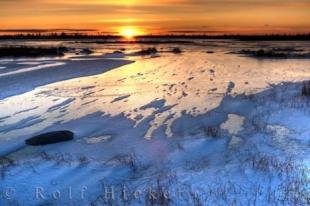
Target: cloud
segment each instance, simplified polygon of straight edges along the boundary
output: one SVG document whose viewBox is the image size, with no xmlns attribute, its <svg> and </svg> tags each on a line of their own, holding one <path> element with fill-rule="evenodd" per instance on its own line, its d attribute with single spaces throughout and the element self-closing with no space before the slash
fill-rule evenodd
<svg viewBox="0 0 310 206">
<path fill-rule="evenodd" d="M 166 0 L 71 0 L 61 1 L 49 0 L 0 0 L 0 28 L 29 28 L 31 25 L 35 28 L 58 28 L 62 27 L 79 28 L 79 27 L 100 29 L 101 28 L 107 29 L 123 25 L 134 24 L 146 27 L 162 28 L 163 26 L 168 27 L 172 30 L 176 28 L 181 28 L 184 30 L 191 30 L 192 27 L 200 28 L 205 26 L 220 27 L 246 27 L 248 28 L 255 27 L 259 28 L 267 24 L 284 27 L 310 27 L 310 12 L 310 0 L 255 0 Z"/>
</svg>

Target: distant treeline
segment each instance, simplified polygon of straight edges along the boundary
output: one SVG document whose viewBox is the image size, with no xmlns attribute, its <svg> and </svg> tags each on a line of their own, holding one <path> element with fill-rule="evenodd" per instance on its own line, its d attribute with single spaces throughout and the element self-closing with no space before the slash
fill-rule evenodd
<svg viewBox="0 0 310 206">
<path fill-rule="evenodd" d="M 24 34 L 26 33 L 22 33 L 20 34 L 8 34 L 0 35 L 0 40 L 24 39 L 27 40 L 27 39 L 32 40 L 45 40 L 43 39 L 52 40 L 63 40 L 82 39 L 116 39 L 116 40 L 121 38 L 121 36 L 113 35 L 98 35 L 84 34 L 78 33 L 74 34 L 70 33 L 48 33 L 50 34 L 42 33 L 32 33 Z"/>
<path fill-rule="evenodd" d="M 140 38 L 170 38 L 199 39 L 229 39 L 245 41 L 288 41 L 292 40 L 305 41 L 310 41 L 310 33 L 308 34 L 300 34 L 290 35 L 278 34 L 258 35 L 155 35 L 149 36 L 151 35 L 144 36 L 140 36 Z"/>
<path fill-rule="evenodd" d="M 145 39 L 156 39 L 154 38 L 171 39 L 179 38 L 186 39 L 231 39 L 245 41 L 288 41 L 292 40 L 299 41 L 310 41 L 310 33 L 308 34 L 300 34 L 292 35 L 286 34 L 288 35 L 279 34 L 257 35 L 195 35 L 178 34 L 162 35 L 146 35 L 134 38 L 138 40 Z M 0 35 L 0 40 L 28 39 L 31 40 L 64 40 L 87 39 L 91 39 L 98 40 L 96 39 L 105 40 L 114 40 L 112 41 L 122 40 L 122 37 L 117 35 L 99 35 L 85 34 L 77 33 L 79 34 L 65 33 L 52 33 L 48 34 L 32 33 L 27 34 Z"/>
</svg>

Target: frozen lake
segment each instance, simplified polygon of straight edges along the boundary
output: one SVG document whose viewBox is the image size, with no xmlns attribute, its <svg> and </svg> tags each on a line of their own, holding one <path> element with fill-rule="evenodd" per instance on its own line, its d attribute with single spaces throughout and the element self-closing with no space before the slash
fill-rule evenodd
<svg viewBox="0 0 310 206">
<path fill-rule="evenodd" d="M 192 43 L 147 45 L 143 44 L 104 44 L 66 41 L 34 42 L 27 41 L 1 42 L 0 46 L 13 45 L 62 46 L 77 49 L 89 48 L 95 50 L 93 54 L 86 55 L 69 52 L 63 57 L 51 58 L 0 58 L 0 154 L 5 158 L 12 160 L 15 164 L 4 164 L 0 189 L 11 187 L 15 187 L 15 194 L 20 202 L 25 201 L 31 202 L 35 205 L 41 203 L 81 203 L 99 205 L 106 201 L 103 195 L 104 185 L 116 186 L 125 185 L 130 191 L 145 190 L 149 187 L 156 188 L 158 193 L 158 187 L 167 188 L 172 194 L 168 201 L 171 205 L 187 205 L 199 200 L 203 203 L 211 202 L 221 197 L 220 205 L 228 203 L 246 204 L 260 199 L 262 203 L 268 204 L 268 196 L 283 183 L 285 188 L 290 185 L 291 176 L 285 176 L 282 166 L 295 163 L 306 171 L 305 180 L 309 183 L 309 171 L 310 155 L 309 151 L 310 119 L 309 98 L 301 97 L 299 82 L 310 79 L 310 59 L 281 59 L 248 57 L 236 53 L 242 49 L 293 48 L 306 52 L 310 52 L 310 42 L 244 42 L 229 40 L 193 40 Z M 69 142 L 39 147 L 24 146 L 24 140 L 36 134 L 50 131 L 67 129 L 75 132 L 75 139 Z M 55 200 L 49 194 L 56 190 L 66 193 L 68 187 L 80 188 L 73 192 L 73 200 L 68 199 L 66 195 Z M 134 54 L 139 50 L 155 46 L 158 53 L 144 56 Z M 43 187 L 46 194 L 45 198 L 34 198 L 36 187 Z M 145 195 L 142 191 L 141 200 L 133 198 L 127 201 L 131 204 L 146 204 Z M 190 196 L 183 199 L 175 196 L 177 189 L 185 190 Z M 302 184 L 298 195 L 309 195 L 309 187 Z M 198 198 L 193 197 L 192 191 L 201 189 L 213 194 L 198 193 Z M 291 170 L 287 172 L 299 178 L 300 172 L 294 166 Z M 223 185 L 225 194 L 219 195 L 214 185 Z M 79 197 L 80 189 L 87 186 L 85 198 Z M 171 52 L 176 46 L 183 52 L 179 54 Z M 282 197 L 281 189 L 279 194 L 275 194 L 273 202 Z M 0 198 L 0 203 L 13 203 L 9 200 Z M 237 194 L 233 195 L 229 187 L 234 187 Z M 260 188 L 261 192 L 253 193 L 253 188 Z M 264 184 L 262 180 L 267 178 L 269 182 Z M 116 198 L 116 202 L 124 201 Z M 291 199 L 284 202 L 290 204 Z"/>
</svg>

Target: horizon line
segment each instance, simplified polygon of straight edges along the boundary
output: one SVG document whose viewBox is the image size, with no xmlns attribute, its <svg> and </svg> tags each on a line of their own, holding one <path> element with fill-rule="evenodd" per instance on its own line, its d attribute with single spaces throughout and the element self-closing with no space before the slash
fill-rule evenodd
<svg viewBox="0 0 310 206">
<path fill-rule="evenodd" d="M 120 36 L 119 32 L 111 31 L 109 32 L 96 29 L 86 28 L 31 28 L 27 29 L 23 28 L 14 28 L 12 29 L 0 29 L 0 36 L 7 35 L 48 35 L 57 34 L 76 35 L 74 34 L 83 35 L 97 36 L 96 35 Z M 236 31 L 214 30 L 196 30 L 192 29 L 186 30 L 188 29 L 172 30 L 174 29 L 160 32 L 152 32 L 141 34 L 135 36 L 152 36 L 181 35 L 206 35 L 210 36 L 229 35 L 246 35 L 244 36 L 253 35 L 299 35 L 310 34 L 310 31 L 295 32 L 275 31 L 274 32 L 270 31 L 240 31 L 234 30 Z"/>
<path fill-rule="evenodd" d="M 24 36 L 28 35 L 47 36 L 58 36 L 63 35 L 72 36 L 76 35 L 87 36 L 123 36 L 115 32 L 103 32 L 93 29 L 36 29 L 0 29 L 0 36 L 20 36 L 24 35 Z M 294 33 L 288 32 L 277 32 L 255 33 L 230 32 L 212 31 L 190 31 L 185 30 L 183 31 L 174 31 L 158 33 L 153 33 L 136 35 L 135 37 L 154 36 L 228 36 L 267 36 L 274 35 L 287 36 L 310 35 L 310 31 L 308 32 L 298 32 Z M 95 33 L 87 33 L 87 31 L 99 31 Z"/>
<path fill-rule="evenodd" d="M 130 39 L 126 39 L 126 37 L 119 35 L 101 35 L 84 34 L 76 33 L 78 34 L 66 33 L 59 33 L 43 34 L 39 33 L 33 34 L 28 34 L 0 35 L 0 40 L 72 40 L 76 39 L 93 40 L 99 43 L 120 42 L 153 43 L 161 43 L 156 39 L 160 38 L 167 39 L 162 42 L 169 42 L 173 39 L 172 41 L 176 41 L 176 39 L 185 39 L 183 40 L 178 40 L 178 43 L 189 43 L 188 39 L 228 39 L 244 41 L 310 41 L 310 31 L 309 33 L 287 34 L 224 34 L 214 35 L 200 34 L 177 34 L 143 35 L 138 35 Z"/>
</svg>

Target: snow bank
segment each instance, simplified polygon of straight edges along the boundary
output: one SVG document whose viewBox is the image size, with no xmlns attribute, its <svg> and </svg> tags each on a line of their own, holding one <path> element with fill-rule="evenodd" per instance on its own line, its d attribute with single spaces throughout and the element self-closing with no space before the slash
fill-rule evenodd
<svg viewBox="0 0 310 206">
<path fill-rule="evenodd" d="M 142 205 L 146 204 L 173 205 L 213 204 L 222 205 L 274 205 L 278 204 L 291 205 L 306 205 L 309 197 L 309 169 L 310 115 L 309 111 L 310 99 L 301 95 L 301 83 L 282 83 L 254 95 L 225 96 L 219 106 L 203 114 L 193 116 L 185 112 L 172 123 L 173 138 L 167 138 L 164 124 L 155 130 L 152 140 L 145 140 L 144 136 L 153 118 L 145 118 L 137 124 L 123 114 L 112 116 L 101 113 L 96 113 L 72 120 L 52 125 L 43 131 L 50 131 L 62 128 L 70 129 L 77 134 L 76 141 L 36 148 L 21 146 L 19 150 L 12 152 L 1 158 L 1 167 L 2 181 L 0 189 L 13 188 L 19 203 L 26 202 L 33 205 L 50 203 L 61 204 L 90 204 L 94 205 L 111 204 L 123 204 Z M 155 100 L 145 105 L 145 108 L 151 107 L 157 110 L 161 110 L 165 102 L 161 100 Z M 0 204 L 12 204 L 15 200 L 3 198 Z M 54 192 L 61 194 L 55 198 Z M 41 196 L 37 197 L 39 187 Z M 71 199 L 68 194 L 71 187 Z"/>
</svg>

